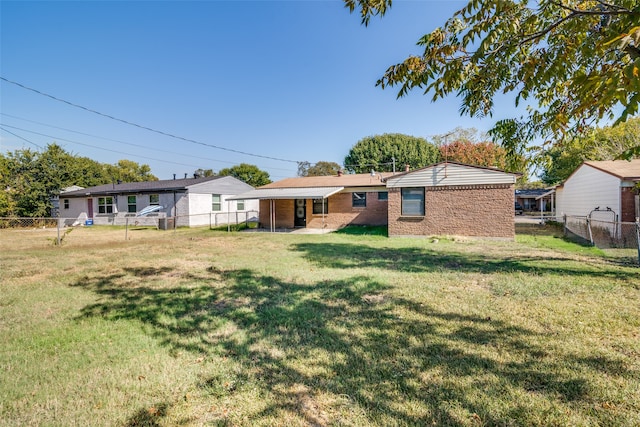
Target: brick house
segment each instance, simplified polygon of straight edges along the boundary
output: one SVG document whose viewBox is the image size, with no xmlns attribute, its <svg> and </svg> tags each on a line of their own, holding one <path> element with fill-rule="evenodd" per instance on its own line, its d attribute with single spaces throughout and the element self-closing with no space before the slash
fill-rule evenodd
<svg viewBox="0 0 640 427">
<path fill-rule="evenodd" d="M 455 235 L 513 239 L 515 235 L 514 208 L 514 188 L 517 174 L 508 173 L 495 169 L 449 162 L 442 162 L 424 168 L 389 177 L 386 182 L 388 191 L 388 218 L 389 236 L 420 235 Z"/>
<path fill-rule="evenodd" d="M 245 200 L 260 199 L 260 226 L 272 229 L 302 227 L 322 229 L 336 229 L 349 225 L 388 225 L 389 236 L 414 235 L 459 235 L 513 239 L 515 234 L 514 211 L 514 186 L 517 175 L 494 169 L 447 162 L 404 173 L 360 174 L 340 174 L 333 176 L 288 178 L 236 196 Z"/>
<path fill-rule="evenodd" d="M 338 229 L 348 225 L 387 225 L 387 191 L 384 179 L 392 175 L 391 173 L 373 174 L 339 174 L 334 176 L 300 177 L 284 179 L 261 187 L 257 189 L 237 196 L 243 200 L 260 199 L 260 226 L 266 228 L 291 228 L 302 227 L 320 229 Z"/>
</svg>

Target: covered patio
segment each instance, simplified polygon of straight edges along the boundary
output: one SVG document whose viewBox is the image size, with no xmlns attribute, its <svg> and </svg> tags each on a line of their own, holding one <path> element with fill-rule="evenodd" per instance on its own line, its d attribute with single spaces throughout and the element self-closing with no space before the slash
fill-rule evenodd
<svg viewBox="0 0 640 427">
<path fill-rule="evenodd" d="M 268 219 L 268 228 L 270 232 L 301 232 L 300 230 L 309 230 L 313 230 L 315 234 L 322 233 L 335 230 L 326 228 L 325 220 L 327 212 L 325 212 L 326 201 L 329 197 L 338 193 L 344 189 L 344 187 L 303 187 L 299 188 L 259 188 L 230 198 L 227 200 L 254 200 L 267 201 L 269 206 Z M 318 200 L 322 200 L 321 206 L 322 226 L 320 229 L 305 228 L 305 226 L 293 227 L 277 227 L 278 219 L 277 215 L 278 209 L 277 202 L 282 200 L 290 201 L 294 201 Z M 295 215 L 306 219 L 306 212 L 301 210 L 306 209 L 306 204 L 295 207 Z M 259 218 L 264 218 L 262 211 Z M 261 226 L 267 225 L 261 222 Z M 288 220 L 289 215 L 286 215 Z"/>
</svg>

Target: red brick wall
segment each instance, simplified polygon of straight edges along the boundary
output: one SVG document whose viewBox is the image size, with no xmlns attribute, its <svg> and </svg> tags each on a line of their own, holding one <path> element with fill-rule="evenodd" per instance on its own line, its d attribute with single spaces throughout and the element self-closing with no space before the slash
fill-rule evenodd
<svg viewBox="0 0 640 427">
<path fill-rule="evenodd" d="M 355 225 L 387 225 L 387 201 L 379 201 L 377 192 L 367 192 L 366 207 L 352 207 L 352 193 L 339 193 L 333 196 L 329 197 L 328 206 L 329 213 L 324 218 L 325 228 L 338 229 L 350 224 Z M 312 210 L 310 206 L 311 202 L 308 200 L 307 221 L 308 228 L 322 228 L 322 214 L 312 214 Z"/>
<path fill-rule="evenodd" d="M 293 228 L 294 224 L 294 200 L 276 200 L 274 204 L 275 206 L 275 228 Z M 271 200 L 260 200 L 260 212 L 259 216 L 260 220 L 260 226 L 266 228 L 270 228 L 270 212 L 271 214 L 270 206 Z"/>
<path fill-rule="evenodd" d="M 367 192 L 366 207 L 352 208 L 352 193 L 339 193 L 328 198 L 328 212 L 324 217 L 324 228 L 337 229 L 350 224 L 357 225 L 387 225 L 387 201 L 379 201 L 377 192 Z M 294 200 L 275 200 L 276 227 L 294 228 Z M 323 214 L 313 214 L 313 204 L 311 198 L 307 202 L 307 228 L 323 228 Z M 260 226 L 269 228 L 270 200 L 260 200 Z"/>
<path fill-rule="evenodd" d="M 437 187 L 427 187 L 425 193 L 425 217 L 401 216 L 401 188 L 389 189 L 389 236 L 414 235 L 452 235 L 506 238 L 513 239 L 515 235 L 514 210 L 514 185 L 491 185 L 485 186 Z"/>
<path fill-rule="evenodd" d="M 621 212 L 620 221 L 625 222 L 635 222 L 635 216 L 636 212 L 635 201 L 636 190 L 632 187 L 621 187 Z"/>
</svg>

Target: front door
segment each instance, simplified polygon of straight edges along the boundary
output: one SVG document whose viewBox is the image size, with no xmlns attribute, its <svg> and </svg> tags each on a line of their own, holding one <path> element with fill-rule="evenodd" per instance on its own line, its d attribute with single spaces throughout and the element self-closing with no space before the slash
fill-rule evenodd
<svg viewBox="0 0 640 427">
<path fill-rule="evenodd" d="M 88 208 L 87 206 L 88 213 L 87 211 L 88 218 L 93 218 L 94 214 L 93 207 L 93 198 L 89 198 L 87 199 L 88 203 Z"/>
<path fill-rule="evenodd" d="M 306 199 L 296 199 L 294 205 L 294 227 L 306 227 Z"/>
</svg>

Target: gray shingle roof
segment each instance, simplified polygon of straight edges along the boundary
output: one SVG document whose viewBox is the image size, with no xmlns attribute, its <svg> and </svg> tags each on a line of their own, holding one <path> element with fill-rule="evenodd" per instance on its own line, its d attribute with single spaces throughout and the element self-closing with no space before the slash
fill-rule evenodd
<svg viewBox="0 0 640 427">
<path fill-rule="evenodd" d="M 222 176 L 211 176 L 213 177 L 179 179 L 171 180 L 145 181 L 141 182 L 121 183 L 106 184 L 63 193 L 65 197 L 84 196 L 88 194 L 93 195 L 102 195 L 131 193 L 152 192 L 175 191 L 185 190 L 190 186 L 223 178 Z"/>
</svg>

